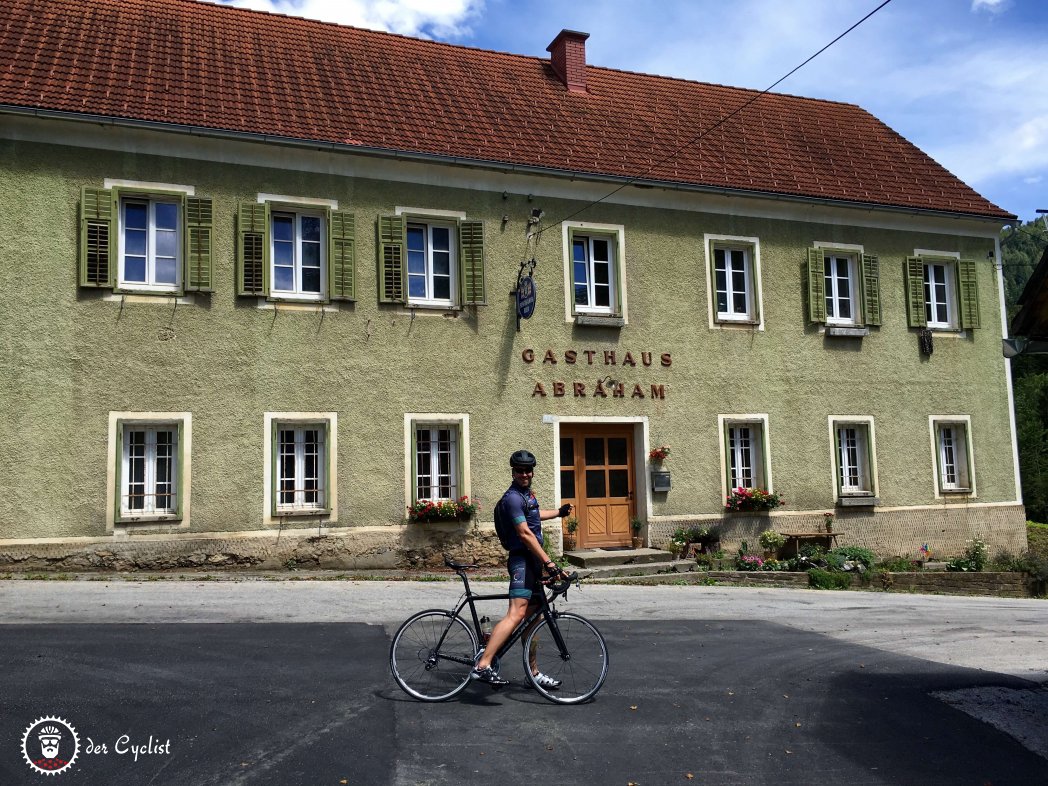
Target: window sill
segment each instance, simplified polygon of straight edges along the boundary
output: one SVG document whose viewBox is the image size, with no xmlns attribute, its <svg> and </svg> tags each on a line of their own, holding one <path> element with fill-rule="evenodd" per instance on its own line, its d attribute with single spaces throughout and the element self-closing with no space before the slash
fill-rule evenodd
<svg viewBox="0 0 1048 786">
<path fill-rule="evenodd" d="M 180 305 L 191 305 L 195 302 L 193 293 L 185 294 L 173 292 L 115 290 L 103 296 L 103 301 L 131 304 L 139 303 L 146 304 L 163 304 L 167 305 L 173 302 Z"/>
<path fill-rule="evenodd" d="M 115 524 L 120 526 L 133 525 L 144 525 L 157 524 L 180 523 L 182 520 L 182 516 L 175 514 L 148 514 L 140 516 L 131 516 L 122 514 L 115 520 Z"/>
<path fill-rule="evenodd" d="M 940 494 L 944 496 L 958 496 L 971 495 L 973 494 L 973 490 L 969 488 L 952 488 L 950 489 L 940 489 Z"/>
<path fill-rule="evenodd" d="M 867 336 L 870 332 L 869 327 L 861 326 L 826 325 L 825 334 L 829 337 L 860 338 Z"/>
<path fill-rule="evenodd" d="M 301 300 L 289 298 L 270 298 L 258 297 L 258 309 L 314 312 L 321 310 L 328 312 L 336 312 L 340 310 L 338 304 L 317 300 Z"/>
<path fill-rule="evenodd" d="M 576 314 L 574 318 L 575 324 L 579 326 L 601 327 L 620 328 L 625 326 L 625 319 L 620 316 L 604 315 L 582 314 Z"/>
<path fill-rule="evenodd" d="M 273 518 L 281 519 L 286 518 L 326 516 L 331 514 L 331 510 L 327 508 L 319 509 L 306 509 L 284 510 L 279 509 L 273 514 Z"/>
<path fill-rule="evenodd" d="M 838 507 L 871 507 L 880 506 L 881 502 L 878 496 L 867 495 L 858 495 L 854 496 L 843 496 L 838 498 L 837 503 Z"/>
</svg>

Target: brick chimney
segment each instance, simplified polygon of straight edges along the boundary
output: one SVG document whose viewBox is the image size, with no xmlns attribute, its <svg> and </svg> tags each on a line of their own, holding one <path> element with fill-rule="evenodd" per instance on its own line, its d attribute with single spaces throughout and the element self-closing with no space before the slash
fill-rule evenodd
<svg viewBox="0 0 1048 786">
<path fill-rule="evenodd" d="M 551 64 L 555 72 L 570 92 L 586 93 L 586 67 L 585 42 L 590 34 L 563 29 L 548 47 L 547 51 L 551 53 Z"/>
</svg>

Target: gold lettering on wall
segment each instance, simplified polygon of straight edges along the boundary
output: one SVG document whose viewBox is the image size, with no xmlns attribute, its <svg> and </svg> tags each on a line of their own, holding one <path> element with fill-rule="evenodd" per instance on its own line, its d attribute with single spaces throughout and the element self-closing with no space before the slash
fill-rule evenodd
<svg viewBox="0 0 1048 786">
<path fill-rule="evenodd" d="M 566 398 L 569 394 L 574 398 L 589 397 L 607 399 L 625 399 L 630 388 L 629 399 L 665 400 L 667 395 L 667 383 L 650 381 L 646 384 L 634 381 L 621 381 L 608 374 L 594 383 L 560 380 L 536 381 L 532 391 L 532 397 L 546 398 L 551 392 L 554 398 Z M 638 368 L 638 354 L 641 368 L 653 368 L 656 353 L 645 349 L 639 352 L 597 349 L 568 349 L 560 351 L 549 348 L 542 350 L 526 348 L 521 351 L 521 359 L 525 364 L 534 365 L 541 354 L 541 366 L 556 366 L 562 362 L 569 367 L 578 365 L 580 355 L 584 356 L 586 365 L 634 369 Z M 658 367 L 665 369 L 672 367 L 672 353 L 658 353 Z"/>
</svg>

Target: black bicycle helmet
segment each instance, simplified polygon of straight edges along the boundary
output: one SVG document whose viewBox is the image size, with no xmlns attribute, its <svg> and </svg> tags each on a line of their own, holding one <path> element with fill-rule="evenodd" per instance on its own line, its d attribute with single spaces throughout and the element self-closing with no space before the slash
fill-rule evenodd
<svg viewBox="0 0 1048 786">
<path fill-rule="evenodd" d="M 510 457 L 509 463 L 511 467 L 516 467 L 532 469 L 536 466 L 537 462 L 534 455 L 530 452 L 526 450 L 516 450 Z"/>
</svg>

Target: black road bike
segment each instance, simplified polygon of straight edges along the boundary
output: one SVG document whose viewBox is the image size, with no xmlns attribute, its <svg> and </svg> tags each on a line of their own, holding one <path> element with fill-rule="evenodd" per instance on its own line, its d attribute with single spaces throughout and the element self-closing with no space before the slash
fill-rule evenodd
<svg viewBox="0 0 1048 786">
<path fill-rule="evenodd" d="M 464 593 L 453 610 L 432 609 L 418 612 L 403 623 L 394 635 L 390 650 L 390 667 L 394 680 L 409 695 L 423 701 L 445 701 L 460 693 L 470 683 L 470 673 L 486 640 L 475 605 L 476 600 L 509 600 L 509 594 L 478 595 L 471 591 L 466 571 L 479 566 L 458 563 L 445 556 L 445 565 L 457 573 L 464 585 Z M 605 640 L 595 626 L 582 616 L 557 610 L 553 602 L 565 597 L 570 586 L 579 584 L 577 572 L 558 580 L 543 582 L 547 591 L 541 593 L 538 608 L 524 619 L 497 653 L 492 665 L 498 670 L 501 659 L 517 641 L 522 639 L 524 672 L 533 687 L 549 701 L 560 704 L 579 704 L 594 697 L 606 678 L 609 662 Z M 528 657 L 535 651 L 539 671 L 560 682 L 558 688 L 544 687 L 532 673 Z M 471 620 L 464 619 L 462 613 L 468 605 Z"/>
</svg>

